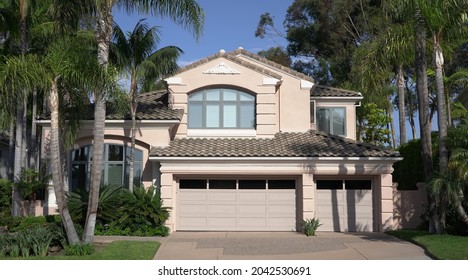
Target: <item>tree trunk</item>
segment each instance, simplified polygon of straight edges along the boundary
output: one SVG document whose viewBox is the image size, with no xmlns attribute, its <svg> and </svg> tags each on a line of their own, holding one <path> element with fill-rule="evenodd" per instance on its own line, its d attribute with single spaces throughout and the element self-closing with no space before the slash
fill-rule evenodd
<svg viewBox="0 0 468 280">
<path fill-rule="evenodd" d="M 137 101 L 137 95 L 136 97 L 137 91 L 137 81 L 136 77 L 137 73 L 133 70 L 132 76 L 130 92 L 131 100 L 131 116 L 132 120 L 131 135 L 131 150 L 129 168 L 129 188 L 130 192 L 133 192 L 134 180 L 134 175 L 133 177 L 134 171 L 135 152 L 136 124 L 136 112 L 138 104 Z"/>
<path fill-rule="evenodd" d="M 388 113 L 388 115 L 390 119 L 390 129 L 392 144 L 391 143 L 392 148 L 396 148 L 397 144 L 396 135 L 395 130 L 396 132 L 395 125 L 393 115 L 393 111 L 391 108 Z"/>
<path fill-rule="evenodd" d="M 94 236 L 94 232 L 97 214 L 99 193 L 102 173 L 102 165 L 104 149 L 104 134 L 105 124 L 106 106 L 104 98 L 104 92 L 95 92 L 95 98 L 93 138 L 93 163 L 91 173 L 91 178 L 87 216 L 83 236 L 83 242 L 87 244 L 92 244 Z M 112 33 L 112 24 L 113 20 L 112 16 L 110 3 L 102 3 L 98 13 L 96 37 L 98 45 L 98 63 L 103 67 L 107 67 L 108 63 L 109 49 L 110 41 Z M 101 87 L 99 91 L 103 90 Z"/>
<path fill-rule="evenodd" d="M 398 71 L 397 79 L 398 89 L 398 99 L 399 121 L 399 125 L 400 141 L 399 145 L 402 145 L 406 143 L 406 127 L 405 106 L 405 85 L 404 74 L 402 65 L 400 65 Z"/>
<path fill-rule="evenodd" d="M 20 96 L 18 98 L 16 116 L 16 125 L 15 140 L 14 165 L 13 180 L 16 184 L 19 180 L 20 175 L 22 168 L 22 151 L 23 151 L 22 147 L 23 141 L 22 142 L 23 135 L 22 137 L 23 131 L 22 124 L 24 123 L 22 120 L 24 114 L 23 113 L 24 108 L 23 103 Z M 12 216 L 20 216 L 20 196 L 17 188 L 14 185 L 13 189 L 12 206 Z"/>
<path fill-rule="evenodd" d="M 448 169 L 447 128 L 448 130 L 447 108 L 446 104 L 443 77 L 443 67 L 444 61 L 442 49 L 435 34 L 433 40 L 433 56 L 436 84 L 437 112 L 439 136 L 439 170 L 440 174 L 446 174 Z M 441 202 L 439 206 L 439 222 L 440 226 L 437 233 L 441 234 L 445 232 L 445 222 L 446 202 L 446 192 L 442 191 L 440 199 Z"/>
<path fill-rule="evenodd" d="M 416 126 L 414 118 L 415 117 L 411 115 L 409 118 L 409 122 L 411 127 L 412 136 L 412 140 L 415 140 L 416 138 Z"/>
<path fill-rule="evenodd" d="M 37 166 L 36 162 L 37 156 L 37 144 L 36 146 L 37 140 L 37 129 L 36 125 L 37 105 L 37 90 L 34 90 L 33 93 L 32 108 L 31 127 L 31 131 L 29 149 L 29 167 L 30 169 L 37 170 Z"/>
<path fill-rule="evenodd" d="M 420 11 L 421 10 L 416 9 L 415 14 L 415 61 L 416 79 L 418 100 L 419 112 L 420 131 L 422 156 L 426 183 L 431 179 L 433 175 L 432 156 L 431 129 L 429 115 L 429 98 L 425 51 L 426 47 L 426 32 Z M 436 216 L 435 199 L 428 191 L 429 221 L 429 233 L 436 233 Z"/>
<path fill-rule="evenodd" d="M 14 181 L 13 165 L 15 157 L 14 158 L 15 144 L 15 134 L 14 136 L 15 124 L 14 119 L 15 118 L 11 117 L 9 131 L 9 139 L 8 168 L 8 177 L 10 181 Z"/>
<path fill-rule="evenodd" d="M 51 157 L 52 177 L 54 185 L 54 189 L 58 207 L 69 243 L 73 245 L 81 243 L 80 241 L 69 212 L 63 184 L 62 170 L 63 171 L 61 160 L 62 156 L 60 154 L 60 145 L 59 112 L 59 101 L 57 83 L 57 77 L 53 82 L 53 84 L 50 93 L 50 97 L 49 101 L 51 113 L 51 139 L 50 148 Z"/>
</svg>

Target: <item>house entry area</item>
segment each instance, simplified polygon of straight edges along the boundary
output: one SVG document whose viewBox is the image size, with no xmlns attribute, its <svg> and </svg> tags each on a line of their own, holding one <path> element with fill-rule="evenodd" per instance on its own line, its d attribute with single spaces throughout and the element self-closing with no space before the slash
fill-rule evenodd
<svg viewBox="0 0 468 280">
<path fill-rule="evenodd" d="M 178 183 L 177 204 L 177 230 L 237 231 L 296 231 L 296 180 L 239 179 L 180 179 Z"/>
<path fill-rule="evenodd" d="M 369 232 L 373 231 L 373 215 L 372 192 L 372 180 L 316 180 L 316 217 L 319 218 L 322 225 L 319 229 L 321 231 L 334 231 L 365 232 Z"/>
</svg>

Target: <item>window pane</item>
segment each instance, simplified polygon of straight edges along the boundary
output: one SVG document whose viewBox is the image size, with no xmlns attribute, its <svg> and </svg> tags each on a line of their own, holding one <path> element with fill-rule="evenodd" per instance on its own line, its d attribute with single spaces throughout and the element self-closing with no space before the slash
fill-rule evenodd
<svg viewBox="0 0 468 280">
<path fill-rule="evenodd" d="M 202 128 L 203 126 L 203 107 L 201 103 L 197 104 L 190 104 L 189 102 L 188 115 L 188 127 L 191 128 Z"/>
<path fill-rule="evenodd" d="M 268 180 L 268 189 L 295 189 L 295 180 Z"/>
<path fill-rule="evenodd" d="M 189 97 L 189 101 L 203 101 L 203 92 L 196 92 L 198 93 L 191 94 Z"/>
<path fill-rule="evenodd" d="M 345 135 L 345 108 L 333 108 L 333 132 L 331 132 L 335 135 Z"/>
<path fill-rule="evenodd" d="M 72 154 L 72 161 L 87 161 L 88 157 L 88 147 L 83 147 L 73 151 Z"/>
<path fill-rule="evenodd" d="M 239 189 L 266 189 L 266 181 L 264 180 L 239 180 Z"/>
<path fill-rule="evenodd" d="M 237 91 L 229 89 L 224 89 L 223 92 L 223 100 L 226 101 L 236 101 L 237 99 Z"/>
<path fill-rule="evenodd" d="M 209 189 L 236 189 L 236 181 L 234 180 L 209 180 Z"/>
<path fill-rule="evenodd" d="M 142 171 L 142 167 L 141 164 L 134 164 L 134 183 L 133 181 L 134 186 L 139 187 L 141 184 Z"/>
<path fill-rule="evenodd" d="M 234 105 L 224 105 L 223 110 L 224 110 L 223 115 L 223 122 L 224 120 L 223 126 L 226 128 L 235 128 L 237 125 L 237 107 L 234 103 Z"/>
<path fill-rule="evenodd" d="M 345 188 L 350 190 L 367 189 L 371 190 L 371 180 L 346 180 L 345 183 Z"/>
<path fill-rule="evenodd" d="M 252 103 L 245 103 L 240 105 L 240 127 L 243 128 L 253 128 L 255 125 L 255 111 L 254 104 Z"/>
<path fill-rule="evenodd" d="M 71 186 L 71 190 L 74 191 L 78 189 L 85 189 L 86 187 L 86 181 L 87 177 L 86 164 L 72 164 L 72 168 L 71 173 L 72 173 Z"/>
<path fill-rule="evenodd" d="M 206 100 L 209 101 L 219 101 L 220 99 L 220 91 L 219 89 L 216 89 L 212 90 L 208 90 L 205 92 L 206 96 Z"/>
<path fill-rule="evenodd" d="M 341 180 L 317 180 L 316 184 L 316 188 L 320 190 L 321 189 L 342 189 L 343 187 L 343 181 Z"/>
<path fill-rule="evenodd" d="M 207 187 L 207 181 L 205 180 L 185 180 L 185 179 L 179 181 L 179 189 L 206 189 Z"/>
<path fill-rule="evenodd" d="M 240 95 L 240 100 L 243 101 L 255 101 L 255 97 L 252 95 L 245 93 L 241 92 L 239 93 Z"/>
<path fill-rule="evenodd" d="M 108 160 L 111 161 L 123 161 L 123 146 L 115 145 L 108 145 Z"/>
<path fill-rule="evenodd" d="M 121 164 L 108 164 L 107 177 L 107 184 L 110 185 L 122 185 L 123 171 L 123 165 Z"/>
<path fill-rule="evenodd" d="M 136 148 L 135 149 L 135 156 L 134 160 L 135 162 L 140 161 L 141 163 L 142 159 L 142 151 Z M 129 162 L 130 160 L 131 152 L 131 148 L 132 147 L 128 146 L 126 148 L 126 161 Z"/>
<path fill-rule="evenodd" d="M 207 105 L 206 108 L 206 127 L 211 128 L 218 128 L 220 125 L 220 109 L 218 104 L 214 105 Z"/>
<path fill-rule="evenodd" d="M 317 118 L 318 126 L 318 130 L 321 131 L 325 132 L 330 133 L 330 124 L 329 109 L 327 108 L 319 108 L 317 111 Z"/>
</svg>

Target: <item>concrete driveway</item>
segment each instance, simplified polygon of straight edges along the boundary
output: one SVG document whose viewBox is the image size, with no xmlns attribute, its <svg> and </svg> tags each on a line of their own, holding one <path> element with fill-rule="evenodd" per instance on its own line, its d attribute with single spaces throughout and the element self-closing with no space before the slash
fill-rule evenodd
<svg viewBox="0 0 468 280">
<path fill-rule="evenodd" d="M 423 249 L 413 244 L 382 233 L 350 233 L 318 232 L 316 237 L 307 237 L 301 233 L 291 232 L 174 232 L 168 237 L 160 240 L 161 245 L 154 259 L 167 260 L 281 260 L 363 260 L 367 259 L 374 260 L 427 260 L 432 259 L 425 254 Z"/>
</svg>

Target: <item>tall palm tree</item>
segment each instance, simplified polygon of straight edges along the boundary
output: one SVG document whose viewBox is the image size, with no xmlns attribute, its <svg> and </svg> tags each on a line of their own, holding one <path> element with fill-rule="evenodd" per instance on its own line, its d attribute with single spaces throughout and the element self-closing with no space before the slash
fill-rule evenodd
<svg viewBox="0 0 468 280">
<path fill-rule="evenodd" d="M 133 192 L 134 180 L 134 166 L 135 148 L 136 126 L 136 113 L 138 106 L 138 100 L 137 95 L 139 91 L 139 87 L 148 82 L 154 82 L 164 76 L 172 74 L 178 69 L 177 60 L 182 52 L 178 47 L 170 46 L 155 50 L 160 40 L 157 27 L 148 28 L 143 19 L 137 23 L 132 32 L 128 32 L 126 36 L 117 24 L 114 27 L 113 40 L 111 44 L 111 56 L 118 66 L 130 80 L 130 87 L 129 91 L 131 119 L 131 149 L 129 169 L 129 189 Z"/>
<path fill-rule="evenodd" d="M 97 27 L 95 34 L 98 46 L 98 50 L 97 59 L 100 66 L 107 67 L 109 60 L 109 50 L 112 33 L 112 29 L 113 17 L 112 13 L 114 6 L 123 9 L 129 13 L 140 13 L 168 17 L 176 23 L 193 32 L 197 39 L 201 34 L 204 22 L 204 14 L 202 9 L 195 0 L 96 0 L 89 4 L 94 4 L 97 15 Z M 97 212 L 99 192 L 101 178 L 104 147 L 104 133 L 106 109 L 105 99 L 106 93 L 101 89 L 94 92 L 94 100 L 93 155 L 93 164 L 91 172 L 89 199 L 87 214 L 83 235 L 83 243 L 89 243 L 93 242 Z"/>
</svg>

